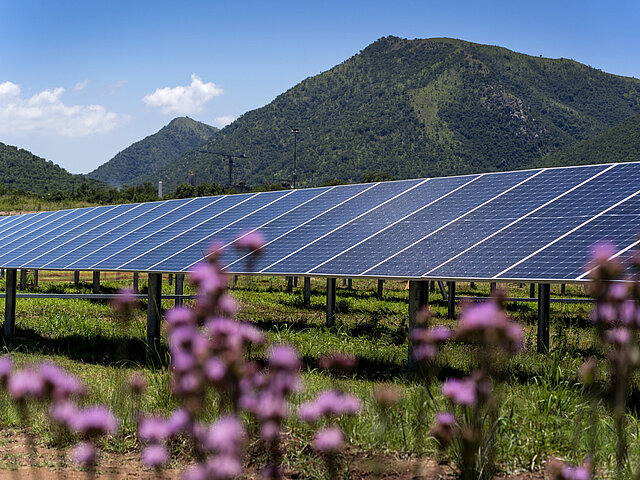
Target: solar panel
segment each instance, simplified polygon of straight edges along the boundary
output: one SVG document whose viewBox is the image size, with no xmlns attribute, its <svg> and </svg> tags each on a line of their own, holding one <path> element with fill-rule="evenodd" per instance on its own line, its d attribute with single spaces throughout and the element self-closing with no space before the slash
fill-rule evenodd
<svg viewBox="0 0 640 480">
<path fill-rule="evenodd" d="M 242 273 L 420 279 L 516 280 L 529 281 L 582 281 L 589 248 L 596 241 L 609 240 L 628 253 L 640 229 L 640 162 L 531 170 L 245 194 L 44 212 L 0 218 L 0 268 L 174 272 L 188 272 L 205 254 L 212 240 L 227 246 L 221 259 L 228 273 Z M 268 242 L 262 255 L 248 255 L 232 247 L 239 234 L 259 228 Z"/>
</svg>

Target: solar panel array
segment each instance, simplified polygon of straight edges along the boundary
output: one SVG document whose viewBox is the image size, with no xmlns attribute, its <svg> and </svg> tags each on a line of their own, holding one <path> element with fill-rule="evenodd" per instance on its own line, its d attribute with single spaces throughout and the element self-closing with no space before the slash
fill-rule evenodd
<svg viewBox="0 0 640 480">
<path fill-rule="evenodd" d="M 213 239 L 227 246 L 221 259 L 230 273 L 429 279 L 572 281 L 585 279 L 583 268 L 591 245 L 601 240 L 610 240 L 625 253 L 636 244 L 640 226 L 640 163 L 627 163 L 482 174 L 176 200 L 37 213 L 0 218 L 0 268 L 174 272 L 188 272 L 202 259 Z M 238 235 L 259 229 L 268 241 L 262 255 L 247 255 L 232 246 Z"/>
</svg>

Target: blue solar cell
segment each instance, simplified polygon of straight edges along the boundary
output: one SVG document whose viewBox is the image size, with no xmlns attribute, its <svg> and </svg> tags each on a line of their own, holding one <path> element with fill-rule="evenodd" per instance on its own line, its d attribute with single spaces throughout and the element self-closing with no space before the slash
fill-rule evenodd
<svg viewBox="0 0 640 480">
<path fill-rule="evenodd" d="M 275 220 L 268 225 L 261 229 L 267 243 L 265 251 L 257 259 L 253 255 L 251 261 L 247 261 L 244 256 L 232 263 L 226 264 L 230 272 L 243 272 L 247 265 L 252 265 L 256 270 L 265 267 L 296 249 L 295 245 L 303 245 L 304 243 L 295 242 L 292 246 L 282 240 L 286 235 L 293 239 L 300 227 L 316 218 L 323 217 L 356 196 L 374 187 L 374 185 L 366 184 L 358 184 L 335 187 L 331 187 L 327 193 L 309 202 L 297 209 Z"/>
<path fill-rule="evenodd" d="M 195 202 L 199 199 L 183 199 L 159 203 L 156 208 L 150 209 L 140 216 L 123 223 L 107 235 L 93 240 L 55 261 L 49 266 L 66 269 L 89 269 L 97 263 L 119 252 L 128 245 L 158 230 L 162 225 L 164 221 L 173 221 L 211 202 L 210 198 Z"/>
<path fill-rule="evenodd" d="M 38 248 L 67 231 L 67 230 L 83 223 L 90 219 L 92 213 L 98 210 L 106 210 L 114 207 L 97 207 L 65 211 L 67 212 L 53 215 L 40 222 L 35 223 L 38 227 L 18 231 L 8 239 L 4 243 L 2 251 L 0 255 L 0 263 L 8 267 L 18 267 L 23 263 L 21 259 L 22 255 L 36 251 Z"/>
<path fill-rule="evenodd" d="M 296 239 L 304 242 L 297 252 L 271 265 L 264 272 L 304 272 L 344 250 L 351 242 L 355 243 L 365 235 L 373 233 L 375 228 L 380 228 L 379 222 L 385 212 L 390 216 L 390 210 L 386 209 L 392 201 L 399 199 L 409 189 L 422 183 L 422 180 L 382 183 L 354 198 L 348 202 L 302 227 L 295 233 Z M 287 235 L 281 241 L 289 243 L 291 236 Z M 360 227 L 354 228 L 355 222 L 360 222 Z"/>
<path fill-rule="evenodd" d="M 453 225 L 462 223 L 466 215 L 475 208 L 488 208 L 497 200 L 497 196 L 520 183 L 532 180 L 537 171 L 523 171 L 481 176 L 454 193 L 452 188 L 446 188 L 446 182 L 442 182 L 439 200 L 389 228 L 324 266 L 320 271 L 326 274 L 354 270 L 367 275 L 404 276 L 408 274 L 418 276 L 424 273 L 424 264 L 434 260 L 439 261 L 443 258 L 433 248 L 441 248 L 439 243 L 430 238 L 441 236 L 446 230 L 445 226 L 453 221 Z M 467 241 L 467 236 L 457 234 L 442 244 L 451 249 L 452 242 Z M 404 249 L 406 253 L 390 258 Z M 485 207 L 479 206 L 490 201 Z"/>
<path fill-rule="evenodd" d="M 16 216 L 14 221 L 4 227 L 0 232 L 0 242 L 2 242 L 3 247 L 14 238 L 25 235 L 41 226 L 69 213 L 69 211 L 56 211 L 52 212 L 40 212 L 33 214 L 20 215 Z"/>
<path fill-rule="evenodd" d="M 589 259 L 589 254 L 594 244 L 605 241 L 613 243 L 620 251 L 636 242 L 640 231 L 640 196 L 636 196 L 605 214 L 591 221 L 503 274 L 501 277 L 514 278 L 578 279 L 584 272 Z"/>
<path fill-rule="evenodd" d="M 94 251 L 108 242 L 117 238 L 117 231 L 131 226 L 132 222 L 150 211 L 159 209 L 166 202 L 150 202 L 148 203 L 123 205 L 108 219 L 69 240 L 65 243 L 61 244 L 38 259 L 40 266 L 36 267 L 34 262 L 33 268 L 65 268 L 72 259 L 76 260 L 81 251 L 83 257 L 87 250 Z"/>
<path fill-rule="evenodd" d="M 221 215 L 226 211 L 252 198 L 256 194 L 245 194 L 208 198 L 198 199 L 184 207 L 167 214 L 138 231 L 134 236 L 125 236 L 119 244 L 117 253 L 95 264 L 92 269 L 125 269 L 123 265 L 144 254 L 152 248 L 181 234 L 187 228 Z"/>
<path fill-rule="evenodd" d="M 94 239 L 109 226 L 113 227 L 122 223 L 130 213 L 139 210 L 143 204 L 130 204 L 126 205 L 119 205 L 112 208 L 96 212 L 84 223 L 67 230 L 61 235 L 38 247 L 39 254 L 22 254 L 22 260 L 27 256 L 27 260 L 20 268 L 41 268 L 58 258 L 68 253 L 79 245 L 86 242 L 90 239 Z"/>
<path fill-rule="evenodd" d="M 202 259 L 202 252 L 206 252 L 211 242 L 215 241 L 224 247 L 221 261 L 223 265 L 229 264 L 241 257 L 245 252 L 240 252 L 231 245 L 238 236 L 247 231 L 257 229 L 261 230 L 269 224 L 289 213 L 301 208 L 308 202 L 321 197 L 331 190 L 328 186 L 323 188 L 307 189 L 291 191 L 286 195 L 282 195 L 278 201 L 266 206 L 262 209 L 253 213 L 218 231 L 208 231 L 204 237 L 190 245 L 175 250 L 159 263 L 153 266 L 154 269 L 170 271 L 179 271 L 190 267 Z"/>
<path fill-rule="evenodd" d="M 150 239 L 150 243 L 157 245 L 155 248 L 147 249 L 136 258 L 123 264 L 118 268 L 138 270 L 153 268 L 159 263 L 185 248 L 194 246 L 193 252 L 199 252 L 200 258 L 205 254 L 213 237 L 214 238 L 228 228 L 255 213 L 262 214 L 266 208 L 279 204 L 279 200 L 292 194 L 292 191 L 276 191 L 272 192 L 265 192 L 248 197 L 242 202 L 238 202 L 231 208 L 195 224 L 191 222 L 182 224 L 178 222 L 175 226 L 178 233 L 164 241 L 158 240 L 155 236 Z"/>
<path fill-rule="evenodd" d="M 586 183 L 538 210 L 440 267 L 428 272 L 428 275 L 436 277 L 491 278 L 535 251 L 577 226 L 588 218 L 599 213 L 634 192 L 640 180 L 640 168 L 636 165 L 620 164 L 602 173 Z M 581 174 L 582 169 L 575 168 L 573 172 Z"/>
</svg>

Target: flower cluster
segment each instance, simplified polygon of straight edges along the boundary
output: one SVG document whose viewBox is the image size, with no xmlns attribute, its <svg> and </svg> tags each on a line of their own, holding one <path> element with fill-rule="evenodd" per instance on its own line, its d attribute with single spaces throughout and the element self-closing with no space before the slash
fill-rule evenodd
<svg viewBox="0 0 640 480">
<path fill-rule="evenodd" d="M 592 463 L 588 458 L 581 466 L 576 466 L 568 464 L 556 459 L 549 462 L 548 469 L 552 480 L 591 480 L 592 476 L 592 470 L 593 468 Z"/>
<path fill-rule="evenodd" d="M 222 251 L 220 246 L 212 246 L 204 261 L 195 267 L 190 279 L 197 289 L 197 302 L 193 308 L 177 307 L 167 313 L 168 342 L 171 359 L 171 390 L 183 407 L 169 418 L 149 417 L 141 420 L 138 434 L 145 447 L 142 454 L 144 465 L 159 468 L 169 459 L 166 449 L 167 440 L 179 433 L 190 439 L 199 461 L 184 473 L 187 480 L 212 479 L 228 479 L 238 476 L 242 470 L 242 460 L 248 436 L 241 419 L 244 413 L 250 414 L 258 422 L 260 439 L 264 442 L 269 459 L 262 473 L 267 478 L 282 478 L 280 445 L 282 425 L 290 414 L 289 397 L 300 388 L 300 375 L 301 361 L 295 349 L 284 345 L 273 345 L 266 351 L 266 363 L 262 365 L 247 358 L 247 352 L 264 344 L 264 335 L 257 327 L 233 319 L 238 305 L 227 292 L 228 279 L 217 263 Z M 319 412 L 316 417 L 358 412 L 360 408 L 359 400 L 342 394 L 338 399 L 340 410 L 325 405 L 335 402 L 335 398 L 320 399 L 324 406 L 314 405 Z M 224 415 L 211 425 L 200 422 L 210 391 L 216 391 Z M 240 236 L 235 243 L 238 249 L 258 254 L 262 251 L 263 237 L 256 232 L 249 232 Z M 337 356 L 333 361 L 347 369 L 349 361 Z M 331 437 L 323 444 L 320 434 L 320 445 L 330 445 Z M 333 445 L 342 444 L 334 438 Z"/>
<path fill-rule="evenodd" d="M 80 397 L 86 394 L 85 386 L 75 377 L 53 363 L 46 362 L 33 366 L 28 366 L 20 370 L 14 370 L 11 359 L 7 356 L 0 358 L 0 384 L 17 404 L 26 423 L 26 409 L 22 408 L 28 401 L 35 401 L 48 406 L 49 417 L 52 422 L 79 436 L 83 440 L 74 447 L 74 460 L 82 466 L 93 466 L 97 458 L 96 440 L 102 435 L 113 434 L 118 430 L 119 422 L 107 407 L 100 405 L 79 408 L 73 401 L 74 397 Z"/>
<path fill-rule="evenodd" d="M 439 327 L 421 331 L 415 336 L 414 344 L 434 356 L 440 344 L 448 339 L 481 347 L 476 351 L 477 366 L 467 378 L 449 378 L 441 385 L 442 395 L 450 401 L 451 411 L 437 413 L 430 433 L 443 449 L 452 444 L 460 448 L 458 456 L 461 460 L 460 467 L 463 479 L 477 478 L 482 471 L 484 475 L 493 473 L 493 460 L 489 457 L 478 459 L 478 452 L 485 446 L 494 443 L 493 430 L 497 408 L 497 400 L 494 390 L 493 380 L 499 351 L 510 355 L 522 349 L 523 339 L 522 327 L 509 319 L 501 307 L 499 301 L 494 298 L 486 302 L 467 305 L 462 309 L 460 322 L 457 328 L 452 331 Z M 433 356 L 417 357 L 432 360 Z"/>
</svg>

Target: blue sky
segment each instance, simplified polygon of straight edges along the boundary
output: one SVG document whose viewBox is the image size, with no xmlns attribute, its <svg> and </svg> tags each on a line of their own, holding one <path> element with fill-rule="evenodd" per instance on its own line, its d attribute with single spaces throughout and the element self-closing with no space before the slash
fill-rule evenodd
<svg viewBox="0 0 640 480">
<path fill-rule="evenodd" d="M 0 142 L 25 148 L 76 173 L 89 172 L 132 143 L 156 132 L 174 117 L 185 115 L 219 127 L 248 111 L 263 106 L 305 78 L 323 72 L 354 55 L 381 36 L 392 35 L 408 38 L 454 37 L 474 42 L 503 46 L 526 54 L 570 58 L 611 73 L 640 78 L 640 1 L 482 1 L 333 1 L 307 2 L 275 1 L 188 1 L 100 0 L 64 1 L 0 0 Z"/>
</svg>

